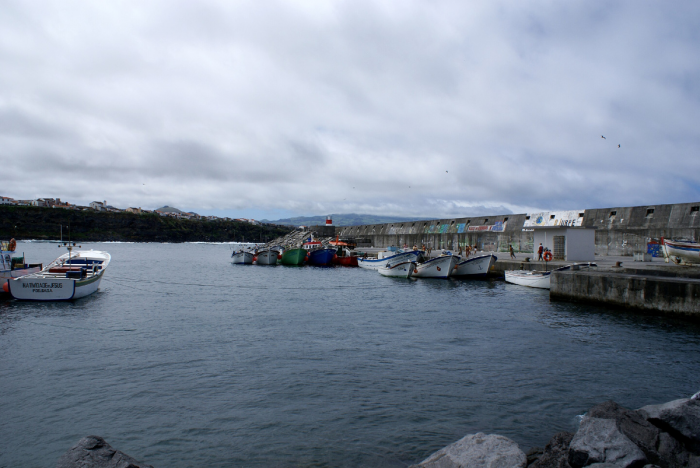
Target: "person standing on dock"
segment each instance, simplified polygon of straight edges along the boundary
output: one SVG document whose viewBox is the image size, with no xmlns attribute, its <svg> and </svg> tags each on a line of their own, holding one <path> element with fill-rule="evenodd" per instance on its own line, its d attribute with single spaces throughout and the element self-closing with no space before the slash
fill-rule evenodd
<svg viewBox="0 0 700 468">
<path fill-rule="evenodd" d="M 510 251 L 510 257 L 514 259 L 516 258 L 513 246 L 511 244 L 509 249 Z"/>
<path fill-rule="evenodd" d="M 542 243 L 539 244 L 538 253 L 538 261 L 543 261 L 543 251 L 544 249 Z"/>
</svg>

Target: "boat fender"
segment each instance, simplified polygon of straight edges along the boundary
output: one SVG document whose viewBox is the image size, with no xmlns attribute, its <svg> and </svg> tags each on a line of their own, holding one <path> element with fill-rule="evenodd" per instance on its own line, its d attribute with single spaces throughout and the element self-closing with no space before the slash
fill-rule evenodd
<svg viewBox="0 0 700 468">
<path fill-rule="evenodd" d="M 9 289 L 9 285 L 7 281 L 3 284 L 2 288 L 4 292 L 9 294 L 10 293 Z"/>
<path fill-rule="evenodd" d="M 257 262 L 257 258 L 258 260 L 257 256 L 254 256 L 253 258 L 253 262 Z"/>
<path fill-rule="evenodd" d="M 282 259 L 282 255 L 280 254 L 278 254 L 278 260 L 281 260 Z"/>
<path fill-rule="evenodd" d="M 438 266 L 436 267 L 437 271 L 441 271 L 441 268 Z"/>
<path fill-rule="evenodd" d="M 553 256 L 551 252 L 547 251 L 544 255 L 543 257 L 546 262 L 548 262 L 552 260 Z"/>
<path fill-rule="evenodd" d="M 417 275 L 418 271 L 417 269 L 416 269 L 414 269 L 414 273 L 416 273 Z"/>
<path fill-rule="evenodd" d="M 8 250 L 14 252 L 16 249 L 16 242 L 14 238 L 13 238 L 9 241 Z"/>
</svg>

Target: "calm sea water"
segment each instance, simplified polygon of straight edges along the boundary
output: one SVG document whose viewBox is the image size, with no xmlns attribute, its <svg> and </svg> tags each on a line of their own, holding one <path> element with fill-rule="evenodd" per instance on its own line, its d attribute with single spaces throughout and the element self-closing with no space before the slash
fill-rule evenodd
<svg viewBox="0 0 700 468">
<path fill-rule="evenodd" d="M 0 467 L 53 467 L 60 455 L 86 434 L 100 435 L 118 449 L 157 467 L 300 466 L 406 466 L 471 432 L 499 433 L 515 440 L 525 450 L 545 443 L 557 430 L 572 430 L 577 416 L 596 403 L 611 399 L 632 408 L 688 396 L 700 390 L 700 328 L 683 322 L 631 315 L 607 309 L 549 302 L 548 292 L 492 281 L 397 280 L 360 269 L 230 265 L 230 246 L 206 244 L 83 244 L 88 248 L 110 251 L 113 259 L 97 294 L 71 303 L 23 303 L 0 299 Z M 48 262 L 61 253 L 54 244 L 20 243 L 29 260 Z"/>
</svg>

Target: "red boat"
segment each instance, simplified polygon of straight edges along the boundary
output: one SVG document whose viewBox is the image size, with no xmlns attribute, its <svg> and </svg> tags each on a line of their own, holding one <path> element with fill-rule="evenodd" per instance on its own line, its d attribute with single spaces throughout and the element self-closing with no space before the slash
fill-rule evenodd
<svg viewBox="0 0 700 468">
<path fill-rule="evenodd" d="M 354 267 L 358 267 L 358 263 L 357 256 L 352 255 L 352 252 L 346 248 L 342 248 L 338 250 L 336 255 L 333 260 L 333 263 L 342 266 Z"/>
</svg>

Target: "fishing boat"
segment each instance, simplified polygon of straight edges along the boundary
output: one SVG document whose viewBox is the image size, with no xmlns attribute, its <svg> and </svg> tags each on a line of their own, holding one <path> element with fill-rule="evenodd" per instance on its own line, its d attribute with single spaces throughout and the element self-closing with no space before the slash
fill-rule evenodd
<svg viewBox="0 0 700 468">
<path fill-rule="evenodd" d="M 287 249 L 284 251 L 280 260 L 280 263 L 284 265 L 303 265 L 306 259 L 308 253 L 305 249 L 301 248 L 295 248 L 293 249 Z"/>
<path fill-rule="evenodd" d="M 451 276 L 455 266 L 460 259 L 460 256 L 450 255 L 445 255 L 428 260 L 422 263 L 417 264 L 412 276 L 414 277 L 429 278 L 440 278 L 445 279 Z"/>
<path fill-rule="evenodd" d="M 692 241 L 674 241 L 663 239 L 662 243 L 664 251 L 664 256 L 677 264 L 684 263 L 688 263 L 695 264 L 700 263 L 700 244 Z"/>
<path fill-rule="evenodd" d="M 381 275 L 389 277 L 410 278 L 413 274 L 416 267 L 416 262 L 408 261 L 395 264 L 388 264 L 384 267 L 378 268 L 377 270 Z"/>
<path fill-rule="evenodd" d="M 268 249 L 260 251 L 255 254 L 256 262 L 257 265 L 276 265 L 278 261 L 279 253 L 277 250 Z"/>
<path fill-rule="evenodd" d="M 240 250 L 241 251 L 234 251 L 232 254 L 232 264 L 252 264 L 254 256 L 253 252 Z"/>
<path fill-rule="evenodd" d="M 422 256 L 421 252 L 416 250 L 417 251 L 412 251 L 400 253 L 379 259 L 365 258 L 358 258 L 357 262 L 359 267 L 372 270 L 376 270 L 385 267 L 387 263 L 394 264 L 410 261 L 418 261 Z"/>
<path fill-rule="evenodd" d="M 546 289 L 550 289 L 551 274 L 555 271 L 562 271 L 572 269 L 576 269 L 592 267 L 596 267 L 597 264 L 590 262 L 585 263 L 578 263 L 564 266 L 548 271 L 535 271 L 513 270 L 505 271 L 505 281 L 509 283 L 536 288 Z"/>
<path fill-rule="evenodd" d="M 308 259 L 307 263 L 311 265 L 318 266 L 329 266 L 333 264 L 334 257 L 336 256 L 336 248 L 321 248 L 319 249 L 311 250 L 308 254 Z"/>
<path fill-rule="evenodd" d="M 352 255 L 354 253 L 347 248 L 341 248 L 337 251 L 337 255 L 333 261 L 334 263 L 341 266 L 354 267 L 358 267 L 358 259 L 356 255 Z"/>
<path fill-rule="evenodd" d="M 38 272 L 42 269 L 42 264 L 27 264 L 25 260 L 24 255 L 20 256 L 15 256 L 16 244 L 16 240 L 12 239 L 8 242 L 4 241 L 0 243 L 0 285 L 4 284 L 7 280 Z"/>
<path fill-rule="evenodd" d="M 59 301 L 77 299 L 94 293 L 98 288 L 105 271 L 111 259 L 110 253 L 100 251 L 86 251 L 80 250 L 74 251 L 74 244 L 68 247 L 68 252 L 62 255 L 38 272 L 10 280 L 3 286 L 15 299 L 37 301 Z"/>
<path fill-rule="evenodd" d="M 451 276 L 470 278 L 484 278 L 495 263 L 497 259 L 496 255 L 490 254 L 466 259 L 458 262 L 455 266 Z"/>
</svg>

